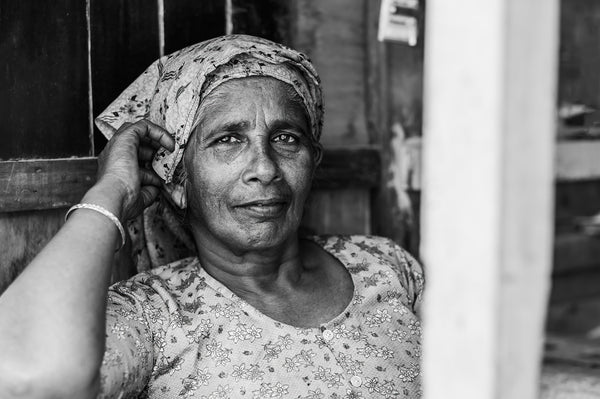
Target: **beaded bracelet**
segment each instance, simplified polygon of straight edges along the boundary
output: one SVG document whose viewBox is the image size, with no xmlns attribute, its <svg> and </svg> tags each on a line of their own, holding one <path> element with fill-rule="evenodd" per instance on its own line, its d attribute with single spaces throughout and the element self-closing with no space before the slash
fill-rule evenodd
<svg viewBox="0 0 600 399">
<path fill-rule="evenodd" d="M 126 237 L 125 232 L 123 226 L 117 217 L 113 213 L 102 207 L 98 205 L 87 203 L 81 203 L 73 206 L 66 212 L 65 217 L 65 222 L 68 218 L 69 214 L 73 211 L 77 209 L 88 209 L 93 210 L 100 213 L 108 218 L 115 224 L 118 229 L 121 236 L 121 245 L 116 251 L 120 250 L 124 246 L 126 241 Z"/>
</svg>

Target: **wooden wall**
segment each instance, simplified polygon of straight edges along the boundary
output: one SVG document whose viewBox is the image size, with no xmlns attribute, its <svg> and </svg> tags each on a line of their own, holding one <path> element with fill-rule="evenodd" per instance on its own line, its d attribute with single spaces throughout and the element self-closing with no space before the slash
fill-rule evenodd
<svg viewBox="0 0 600 399">
<path fill-rule="evenodd" d="M 57 0 L 52 7 L 40 5 L 33 0 L 20 1 L 0 0 L 0 53 L 5 61 L 0 78 L 0 102 L 8 117 L 0 127 L 0 136 L 5 144 L 0 149 L 0 292 L 60 228 L 66 207 L 76 202 L 94 180 L 96 156 L 107 142 L 92 124 L 93 118 L 102 110 L 158 56 L 226 32 L 255 34 L 293 46 L 309 54 L 322 75 L 326 108 L 326 120 L 323 138 L 326 148 L 326 156 L 309 202 L 304 222 L 307 230 L 320 233 L 366 233 L 383 231 L 372 215 L 372 197 L 381 185 L 379 120 L 374 120 L 371 104 L 382 101 L 379 93 L 366 83 L 380 72 L 367 76 L 370 67 L 373 72 L 373 19 L 368 18 L 372 3 L 366 0 L 289 1 L 259 0 L 248 1 L 232 0 L 229 15 L 226 0 L 166 0 L 149 2 L 136 0 Z M 376 218 L 391 220 L 379 211 Z"/>
<path fill-rule="evenodd" d="M 419 242 L 419 171 L 406 168 L 406 160 L 419 152 L 422 123 L 423 36 L 425 0 L 416 16 L 420 19 L 420 37 L 416 47 L 376 41 L 380 0 L 296 0 L 285 2 L 273 0 L 231 1 L 231 14 L 228 20 L 225 0 L 196 1 L 188 0 L 143 1 L 135 0 L 60 0 L 51 7 L 40 6 L 32 0 L 15 1 L 0 0 L 0 51 L 6 63 L 0 75 L 0 103 L 7 117 L 0 130 L 5 145 L 0 146 L 0 180 L 4 202 L 0 202 L 0 225 L 2 265 L 6 270 L 20 270 L 61 225 L 61 213 L 93 180 L 93 158 L 88 159 L 85 167 L 38 163 L 26 165 L 5 162 L 17 159 L 57 159 L 93 156 L 102 149 L 106 141 L 92 125 L 92 117 L 100 112 L 159 55 L 225 32 L 248 33 L 266 37 L 300 49 L 311 57 L 323 79 L 326 117 L 323 141 L 327 149 L 345 148 L 358 150 L 355 154 L 333 155 L 335 167 L 358 165 L 365 159 L 371 160 L 367 179 L 343 184 L 324 176 L 311 196 L 304 223 L 308 230 L 321 233 L 372 233 L 391 237 L 418 256 Z M 600 282 L 600 267 L 595 254 L 600 252 L 597 238 L 582 235 L 575 219 L 600 212 L 600 174 L 563 179 L 557 182 L 555 266 L 556 287 L 588 287 L 584 289 L 559 289 L 582 296 L 596 296 Z M 597 71 L 600 66 L 600 6 L 593 0 L 562 0 L 559 97 L 560 102 L 576 102 L 600 108 L 600 80 Z M 588 114 L 580 140 L 597 140 L 585 130 L 597 124 L 600 113 Z M 34 190 L 38 182 L 62 192 Z M 563 294 L 553 297 L 564 300 Z"/>
</svg>

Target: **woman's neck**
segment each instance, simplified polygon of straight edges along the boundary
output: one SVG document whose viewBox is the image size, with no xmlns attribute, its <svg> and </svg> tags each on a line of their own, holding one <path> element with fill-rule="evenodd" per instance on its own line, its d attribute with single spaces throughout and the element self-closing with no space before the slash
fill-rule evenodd
<svg viewBox="0 0 600 399">
<path fill-rule="evenodd" d="M 255 250 L 246 250 L 234 247 L 230 244 L 205 233 L 194 235 L 199 261 L 203 268 L 213 277 L 238 295 L 243 293 L 254 294 L 261 294 L 291 289 L 299 284 L 306 267 L 300 254 L 300 245 L 297 235 L 292 236 L 282 243 L 274 247 Z"/>
</svg>

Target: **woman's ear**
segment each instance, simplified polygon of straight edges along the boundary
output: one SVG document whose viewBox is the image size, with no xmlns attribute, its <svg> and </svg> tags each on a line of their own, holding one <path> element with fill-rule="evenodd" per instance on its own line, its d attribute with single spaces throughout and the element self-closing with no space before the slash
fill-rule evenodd
<svg viewBox="0 0 600 399">
<path fill-rule="evenodd" d="M 187 209 L 187 195 L 186 191 L 185 184 L 181 185 L 172 183 L 164 186 L 169 196 L 170 202 L 171 202 L 180 209 Z"/>
</svg>

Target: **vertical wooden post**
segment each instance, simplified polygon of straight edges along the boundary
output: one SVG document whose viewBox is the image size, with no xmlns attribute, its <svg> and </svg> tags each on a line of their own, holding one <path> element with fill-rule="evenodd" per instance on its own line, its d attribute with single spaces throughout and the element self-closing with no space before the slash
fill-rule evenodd
<svg viewBox="0 0 600 399">
<path fill-rule="evenodd" d="M 532 399 L 537 397 L 546 303 L 549 289 L 552 239 L 553 169 L 558 42 L 558 0 L 429 0 L 427 10 L 427 26 L 425 50 L 425 99 L 422 251 L 428 282 L 425 301 L 423 378 L 425 398 Z"/>
</svg>

